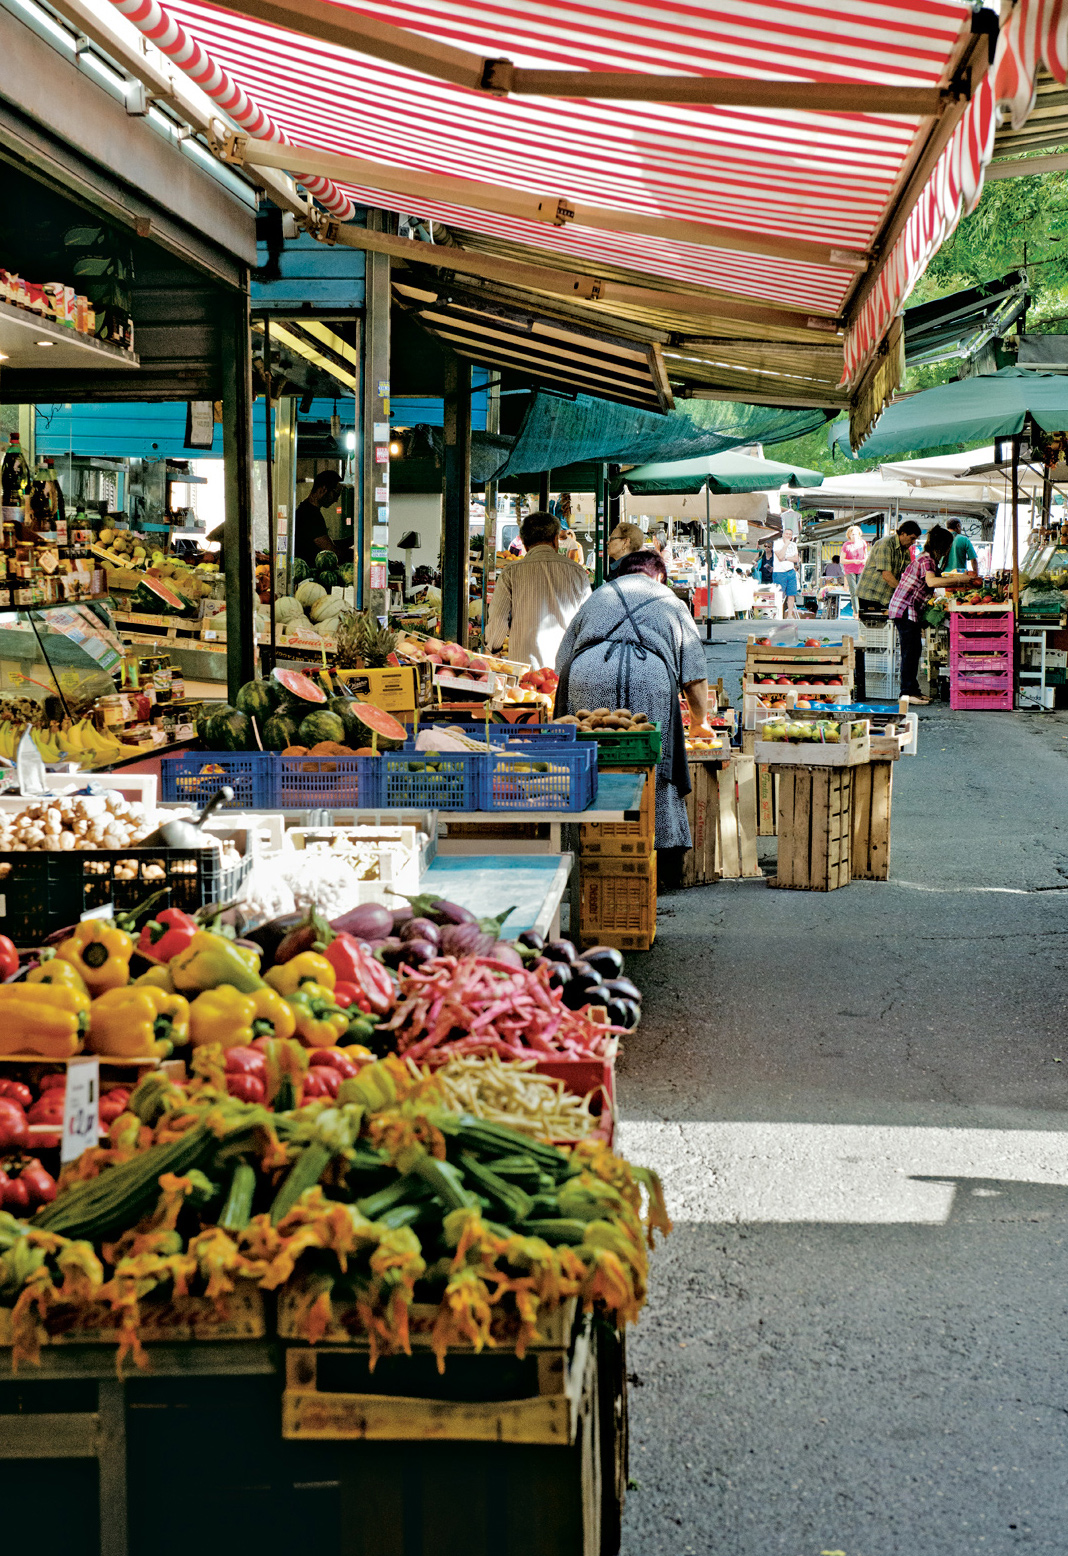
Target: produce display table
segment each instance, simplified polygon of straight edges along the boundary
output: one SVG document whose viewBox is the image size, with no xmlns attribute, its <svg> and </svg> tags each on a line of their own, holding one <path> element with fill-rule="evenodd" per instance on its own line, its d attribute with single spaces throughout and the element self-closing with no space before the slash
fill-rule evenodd
<svg viewBox="0 0 1068 1556">
<path fill-rule="evenodd" d="M 618 823 L 639 821 L 646 774 L 644 770 L 629 772 L 599 772 L 598 794 L 591 805 L 581 812 L 566 812 L 558 810 L 502 812 L 470 811 L 442 814 L 440 819 L 486 830 L 538 825 L 548 825 L 548 838 L 526 841 L 520 848 L 512 849 L 507 839 L 491 840 L 498 852 L 538 852 L 558 856 L 561 851 L 561 827 L 578 823 Z M 452 854 L 481 854 L 491 839 L 445 837 L 442 850 Z"/>
<path fill-rule="evenodd" d="M 420 882 L 420 892 L 432 893 L 466 908 L 480 917 L 495 916 L 506 906 L 515 905 L 506 922 L 505 930 L 510 939 L 529 929 L 547 938 L 558 938 L 560 931 L 560 910 L 572 867 L 572 854 L 521 856 L 482 853 L 475 855 L 436 856 Z"/>
</svg>

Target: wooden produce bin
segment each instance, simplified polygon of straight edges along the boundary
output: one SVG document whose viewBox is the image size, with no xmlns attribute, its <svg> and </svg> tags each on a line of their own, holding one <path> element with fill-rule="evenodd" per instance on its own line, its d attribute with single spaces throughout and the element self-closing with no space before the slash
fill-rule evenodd
<svg viewBox="0 0 1068 1556">
<path fill-rule="evenodd" d="M 830 891 L 849 884 L 851 876 L 851 802 L 854 768 L 807 767 L 792 764 L 771 767 L 778 780 L 777 818 L 778 856 L 776 875 L 768 881 L 772 887 L 821 891 Z"/>
<path fill-rule="evenodd" d="M 894 764 L 892 760 L 875 760 L 852 770 L 850 874 L 854 879 L 887 880 L 889 876 L 892 792 Z"/>
<path fill-rule="evenodd" d="M 754 878 L 763 875 L 757 860 L 757 780 L 756 765 L 751 757 L 734 755 L 725 761 L 692 759 L 689 764 L 692 789 L 686 801 L 693 846 L 684 859 L 682 883 L 684 887 L 725 879 Z"/>
</svg>

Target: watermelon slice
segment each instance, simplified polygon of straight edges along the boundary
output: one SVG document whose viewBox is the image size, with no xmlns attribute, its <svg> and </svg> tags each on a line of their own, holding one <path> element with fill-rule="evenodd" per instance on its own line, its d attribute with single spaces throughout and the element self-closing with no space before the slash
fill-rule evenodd
<svg viewBox="0 0 1068 1556">
<path fill-rule="evenodd" d="M 354 701 L 348 711 L 376 734 L 391 740 L 398 740 L 403 742 L 407 740 L 407 729 L 388 713 L 373 705 Z"/>
<path fill-rule="evenodd" d="M 272 678 L 277 682 L 295 699 L 309 703 L 324 704 L 328 701 L 325 692 L 308 677 L 297 671 L 290 669 L 275 668 L 272 672 Z"/>
</svg>

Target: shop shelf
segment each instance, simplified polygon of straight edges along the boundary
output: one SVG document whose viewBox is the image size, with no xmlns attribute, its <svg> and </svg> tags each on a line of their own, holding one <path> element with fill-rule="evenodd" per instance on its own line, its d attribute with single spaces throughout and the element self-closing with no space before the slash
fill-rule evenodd
<svg viewBox="0 0 1068 1556">
<path fill-rule="evenodd" d="M 482 772 L 479 808 L 484 811 L 581 811 L 586 809 L 596 796 L 598 787 L 598 753 L 585 744 L 566 748 L 562 744 L 552 748 L 532 746 L 525 751 L 492 753 L 485 757 Z"/>
<path fill-rule="evenodd" d="M 161 758 L 161 798 L 163 802 L 185 803 L 201 808 L 221 786 L 230 786 L 235 794 L 225 808 L 241 810 L 277 808 L 275 796 L 278 758 L 274 753 L 189 752 L 178 756 Z"/>
<path fill-rule="evenodd" d="M 604 764 L 619 764 L 652 765 L 659 761 L 661 750 L 661 729 L 658 723 L 648 732 L 601 730 L 590 732 L 578 731 L 577 737 L 579 741 L 596 741 Z"/>
<path fill-rule="evenodd" d="M 382 803 L 379 798 L 380 770 L 377 758 L 362 756 L 283 756 L 278 757 L 275 804 L 282 809 L 377 807 Z"/>
<path fill-rule="evenodd" d="M 226 901 L 237 895 L 251 868 L 252 855 L 225 869 L 219 848 L 193 849 L 135 849 L 68 852 L 13 852 L 0 854 L 0 928 L 19 944 L 39 944 L 44 936 L 77 922 L 86 914 L 112 907 L 115 915 L 135 907 L 155 891 L 166 889 L 169 900 L 160 904 L 190 912 L 209 903 Z"/>
<path fill-rule="evenodd" d="M 462 811 L 479 809 L 483 773 L 490 756 L 481 753 L 437 753 L 428 760 L 428 753 L 410 748 L 380 756 L 378 778 L 379 806 L 390 809 Z"/>
</svg>

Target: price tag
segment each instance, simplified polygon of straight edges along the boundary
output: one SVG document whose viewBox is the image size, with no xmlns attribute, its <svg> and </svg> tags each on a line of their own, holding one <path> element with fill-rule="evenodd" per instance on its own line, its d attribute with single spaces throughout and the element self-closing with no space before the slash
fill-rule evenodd
<svg viewBox="0 0 1068 1556">
<path fill-rule="evenodd" d="M 86 1148 L 97 1145 L 99 1140 L 99 1060 L 94 1057 L 76 1057 L 69 1062 L 64 1100 L 64 1110 L 60 1160 L 64 1163 L 77 1159 Z"/>
</svg>

